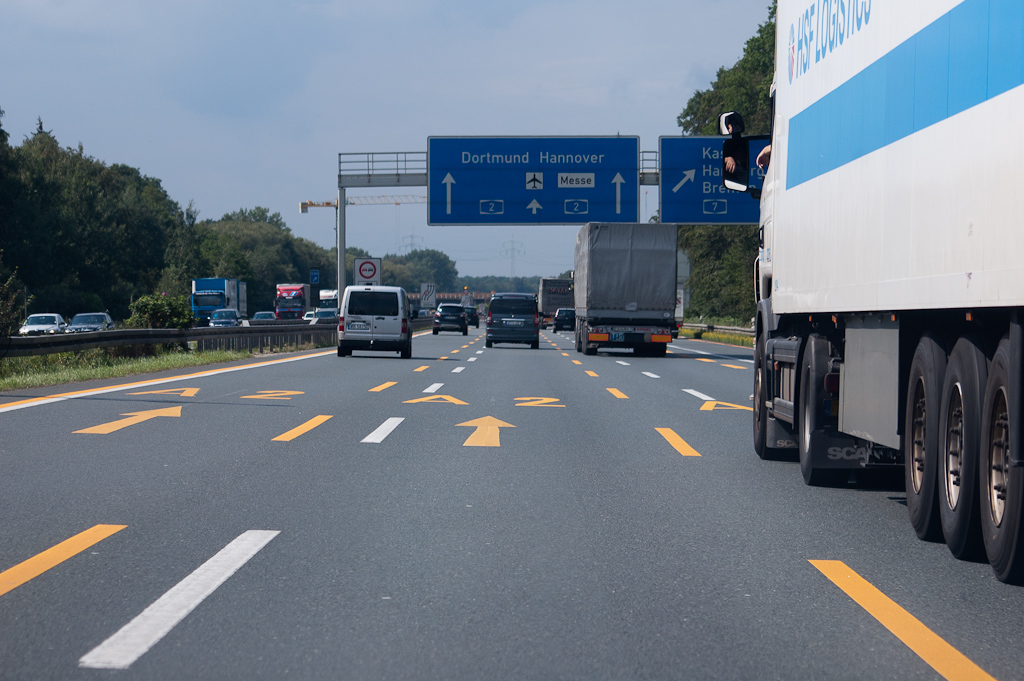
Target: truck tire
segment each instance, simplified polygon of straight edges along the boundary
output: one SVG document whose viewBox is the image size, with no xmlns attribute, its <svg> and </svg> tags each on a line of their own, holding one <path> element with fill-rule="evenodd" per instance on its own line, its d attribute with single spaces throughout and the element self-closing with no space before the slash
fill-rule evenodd
<svg viewBox="0 0 1024 681">
<path fill-rule="evenodd" d="M 799 409 L 797 417 L 799 458 L 801 471 L 805 484 L 812 486 L 835 486 L 845 481 L 848 476 L 849 470 L 841 468 L 822 468 L 817 461 L 826 445 L 822 422 L 822 404 L 824 389 L 824 377 L 828 370 L 829 342 L 822 336 L 812 333 L 805 342 L 800 365 L 800 387 L 798 399 Z"/>
<path fill-rule="evenodd" d="M 579 329 L 576 329 L 575 334 L 575 349 L 577 353 L 582 353 L 583 349 L 582 338 Z"/>
<path fill-rule="evenodd" d="M 980 453 L 980 516 L 984 548 L 988 559 L 998 579 L 1007 583 L 1024 584 L 1024 523 L 1021 518 L 1024 511 L 1024 468 L 1013 466 L 1010 460 L 1010 437 L 1009 420 L 1016 407 L 1010 405 L 1011 345 L 1007 338 L 1000 343 L 990 365 L 982 412 L 982 439 Z"/>
<path fill-rule="evenodd" d="M 667 343 L 654 343 L 651 349 L 650 356 L 655 357 L 665 357 L 667 353 Z"/>
<path fill-rule="evenodd" d="M 597 354 L 597 346 L 595 345 L 584 344 L 583 353 L 586 355 L 592 356 Z"/>
<path fill-rule="evenodd" d="M 966 337 L 959 339 L 948 359 L 940 405 L 938 485 L 938 499 L 942 529 L 948 548 L 958 559 L 973 560 L 979 558 L 983 547 L 979 508 L 979 449 L 981 441 L 981 401 L 985 390 L 987 374 L 986 359 L 976 342 Z"/>
<path fill-rule="evenodd" d="M 764 357 L 765 339 L 763 335 L 756 339 L 754 354 L 755 364 L 753 418 L 753 437 L 755 453 L 761 460 L 777 460 L 782 459 L 786 450 L 768 447 L 766 440 L 768 416 L 766 404 L 767 394 L 764 373 Z"/>
<path fill-rule="evenodd" d="M 937 493 L 938 486 L 937 471 L 939 460 L 938 450 L 939 434 L 939 408 L 946 365 L 946 352 L 930 335 L 921 338 L 914 355 L 908 379 L 905 413 L 906 428 L 903 446 L 906 495 L 910 519 L 918 538 L 928 541 L 943 541 Z"/>
</svg>

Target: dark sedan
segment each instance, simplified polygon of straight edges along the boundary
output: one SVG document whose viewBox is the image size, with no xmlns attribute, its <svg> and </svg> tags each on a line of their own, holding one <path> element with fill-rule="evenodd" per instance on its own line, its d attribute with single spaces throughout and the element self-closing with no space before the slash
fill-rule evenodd
<svg viewBox="0 0 1024 681">
<path fill-rule="evenodd" d="M 435 336 L 442 330 L 460 331 L 464 335 L 468 335 L 468 322 L 465 308 L 457 304 L 440 304 L 434 314 L 432 331 Z"/>
</svg>

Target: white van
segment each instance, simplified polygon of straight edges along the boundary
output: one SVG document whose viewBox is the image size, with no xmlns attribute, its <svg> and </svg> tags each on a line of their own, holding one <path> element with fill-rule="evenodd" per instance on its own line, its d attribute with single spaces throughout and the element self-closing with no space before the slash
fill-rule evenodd
<svg viewBox="0 0 1024 681">
<path fill-rule="evenodd" d="M 345 289 L 339 314 L 338 357 L 350 356 L 353 350 L 388 351 L 399 351 L 403 360 L 411 357 L 412 322 L 408 296 L 402 287 L 386 286 L 350 286 Z"/>
</svg>

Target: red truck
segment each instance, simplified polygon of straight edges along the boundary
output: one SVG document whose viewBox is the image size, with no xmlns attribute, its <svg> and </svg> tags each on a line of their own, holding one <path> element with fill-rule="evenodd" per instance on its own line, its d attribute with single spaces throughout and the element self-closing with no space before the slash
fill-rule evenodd
<svg viewBox="0 0 1024 681">
<path fill-rule="evenodd" d="M 276 288 L 275 311 L 276 318 L 280 320 L 286 320 L 290 319 L 301 320 L 308 309 L 313 309 L 312 302 L 310 298 L 310 284 L 278 284 Z"/>
</svg>

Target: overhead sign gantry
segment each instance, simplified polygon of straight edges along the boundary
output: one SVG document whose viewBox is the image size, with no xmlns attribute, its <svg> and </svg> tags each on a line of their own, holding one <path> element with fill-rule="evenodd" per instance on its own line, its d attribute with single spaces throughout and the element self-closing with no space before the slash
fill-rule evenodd
<svg viewBox="0 0 1024 681">
<path fill-rule="evenodd" d="M 638 136 L 599 136 L 591 137 L 428 137 L 428 225 L 582 224 L 588 222 L 639 222 L 640 153 Z"/>
</svg>

